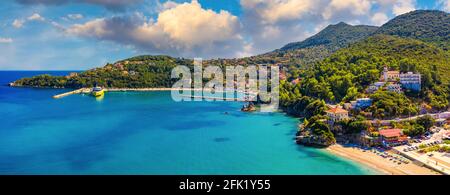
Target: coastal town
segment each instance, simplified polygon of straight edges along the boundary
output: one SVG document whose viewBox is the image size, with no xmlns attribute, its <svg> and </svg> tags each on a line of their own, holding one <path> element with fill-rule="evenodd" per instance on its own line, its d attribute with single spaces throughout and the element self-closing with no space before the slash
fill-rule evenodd
<svg viewBox="0 0 450 195">
<path fill-rule="evenodd" d="M 111 173 L 140 174 L 373 174 L 412 175 L 450 175 L 450 46 L 449 33 L 450 15 L 447 10 L 429 10 L 430 5 L 400 13 L 379 13 L 384 7 L 374 1 L 368 4 L 375 7 L 363 15 L 343 8 L 337 15 L 326 17 L 335 1 L 323 10 L 318 5 L 316 14 L 302 13 L 285 13 L 305 2 L 293 0 L 300 4 L 285 4 L 289 1 L 261 1 L 244 4 L 242 17 L 257 16 L 256 20 L 248 20 L 214 9 L 204 9 L 199 1 L 184 4 L 171 2 L 155 16 L 137 14 L 125 20 L 132 9 L 121 14 L 115 12 L 92 21 L 93 16 L 80 17 L 78 22 L 68 17 L 46 13 L 11 18 L 15 30 L 29 30 L 34 22 L 45 22 L 59 29 L 67 29 L 64 34 L 93 44 L 62 54 L 69 57 L 48 61 L 46 51 L 66 51 L 63 44 L 56 41 L 41 41 L 44 49 L 37 51 L 41 60 L 28 60 L 28 56 L 5 58 L 9 66 L 20 59 L 20 64 L 32 69 L 66 69 L 78 63 L 77 72 L 35 72 L 3 73 L 5 87 L 0 86 L 7 104 L 2 104 L 6 127 L 1 142 L 7 148 L 0 153 L 4 160 L 0 165 L 0 173 L 55 173 L 60 174 Z M 17 37 L 3 39 L 4 45 L 12 45 L 33 40 Z M 312 21 L 305 29 L 299 28 L 307 19 L 327 17 L 323 22 Z M 124 46 L 109 54 L 114 47 L 110 45 L 98 46 L 110 41 Z M 184 32 L 181 37 L 171 34 L 180 27 L 189 27 Z M 81 53 L 76 51 L 94 52 L 88 56 L 70 57 Z M 183 16 L 187 13 L 199 13 L 197 19 Z M 204 23 L 197 20 L 202 15 L 209 16 Z M 356 14 L 351 17 L 340 17 L 345 12 Z M 207 36 L 202 36 L 204 30 L 215 30 Z M 204 58 L 200 64 L 210 69 L 199 67 L 198 58 Z M 42 161 L 34 156 L 43 156 L 49 161 Z M 223 30 L 229 23 L 233 30 Z M 17 32 L 10 36 L 31 34 Z M 62 153 L 48 153 L 48 148 Z M 66 38 L 49 33 L 49 37 Z M 140 19 L 131 25 L 126 24 L 135 19 Z M 345 2 L 346 7 L 358 4 Z M 232 69 L 234 74 L 222 74 Z M 247 30 L 262 25 L 260 29 Z M 183 72 L 173 71 L 181 67 Z M 274 98 L 266 98 L 269 92 Z M 214 20 L 215 16 L 226 19 Z M 33 96 L 30 100 L 21 97 Z M 204 88 L 210 88 L 207 94 Z"/>
<path fill-rule="evenodd" d="M 372 105 L 373 100 L 366 97 L 364 98 L 358 98 L 354 101 L 336 105 L 327 104 L 326 119 L 320 119 L 327 124 L 335 135 L 338 146 L 330 146 L 331 150 L 340 155 L 346 156 L 358 161 L 365 161 L 366 164 L 379 164 L 388 163 L 384 167 L 391 167 L 395 171 L 386 171 L 390 174 L 410 174 L 404 171 L 399 171 L 398 167 L 407 166 L 411 163 L 420 167 L 425 167 L 431 170 L 435 173 L 450 175 L 450 111 L 434 113 L 428 113 L 426 109 L 422 108 L 419 115 L 385 120 L 379 119 L 364 111 L 364 110 Z M 421 74 L 412 72 L 402 73 L 398 71 L 392 71 L 385 67 L 381 77 L 378 82 L 374 83 L 368 87 L 367 93 L 373 93 L 379 90 L 385 90 L 397 93 L 404 93 L 405 90 L 412 90 L 417 92 L 421 90 Z M 354 115 L 363 113 L 366 116 L 364 122 L 366 128 L 361 130 L 359 134 L 349 136 L 342 133 L 343 122 L 354 119 Z M 401 128 L 403 123 L 414 122 L 420 120 L 426 123 L 423 135 L 409 136 L 405 133 L 406 129 Z M 311 135 L 300 133 L 297 137 L 297 143 L 318 146 L 323 145 L 320 140 L 311 141 Z M 412 174 L 429 174 L 420 169 Z M 299 132 L 305 132 L 305 127 L 303 124 L 299 126 Z M 379 159 L 372 161 L 374 157 Z M 355 153 L 360 153 L 360 155 L 355 155 Z"/>
<path fill-rule="evenodd" d="M 348 102 L 342 102 L 338 104 L 326 104 L 325 118 L 319 120 L 327 125 L 336 138 L 336 143 L 327 143 L 315 137 L 308 129 L 304 123 L 299 124 L 299 133 L 296 137 L 297 143 L 311 146 L 326 146 L 331 152 L 354 160 L 370 166 L 374 166 L 388 174 L 450 174 L 450 111 L 438 112 L 432 112 L 425 104 L 420 107 L 418 114 L 390 119 L 380 119 L 373 115 L 368 109 L 375 101 L 369 97 L 361 97 Z M 398 94 L 402 94 L 406 92 L 421 92 L 422 77 L 420 73 L 394 71 L 385 66 L 379 80 L 370 85 L 365 91 L 368 96 L 379 91 L 387 91 Z M 424 132 L 419 135 L 411 136 L 406 133 L 407 129 L 402 127 L 403 123 L 415 122 L 419 120 L 425 121 Z M 176 88 L 105 88 L 104 90 L 109 92 L 132 91 L 164 91 L 181 90 Z M 245 98 L 237 101 L 245 102 L 240 111 L 247 112 L 255 112 L 260 104 Z M 349 135 L 345 133 L 346 125 L 353 120 L 358 120 L 365 125 L 359 126 L 359 133 Z M 57 99 L 74 94 L 93 93 L 94 88 L 83 88 L 53 96 Z M 302 78 L 297 78 L 289 82 L 293 85 L 301 84 Z M 286 76 L 280 73 L 280 80 L 287 80 Z M 220 99 L 227 100 L 223 98 L 213 97 L 214 100 Z M 72 77 L 77 73 L 73 73 L 67 77 Z M 123 69 L 117 62 L 116 66 Z M 243 81 L 246 88 L 248 83 Z M 190 95 L 186 98 L 195 98 Z M 9 85 L 14 86 L 14 82 Z M 209 97 L 200 97 L 204 99 Z M 364 116 L 362 121 L 361 116 Z"/>
</svg>

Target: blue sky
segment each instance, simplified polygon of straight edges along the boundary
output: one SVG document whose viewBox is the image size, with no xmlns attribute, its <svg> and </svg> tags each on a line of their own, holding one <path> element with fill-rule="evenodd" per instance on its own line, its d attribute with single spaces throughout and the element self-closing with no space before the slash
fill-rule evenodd
<svg viewBox="0 0 450 195">
<path fill-rule="evenodd" d="M 163 54 L 179 57 L 200 57 L 204 58 L 233 57 L 240 57 L 263 53 L 280 47 L 290 42 L 302 40 L 316 33 L 328 25 L 342 21 L 352 24 L 380 25 L 397 15 L 417 9 L 437 9 L 449 12 L 450 0 L 268 0 L 175 0 L 171 1 L 165 0 L 1 0 L 0 5 L 0 70 L 83 70 L 104 65 L 106 63 L 141 54 Z"/>
</svg>

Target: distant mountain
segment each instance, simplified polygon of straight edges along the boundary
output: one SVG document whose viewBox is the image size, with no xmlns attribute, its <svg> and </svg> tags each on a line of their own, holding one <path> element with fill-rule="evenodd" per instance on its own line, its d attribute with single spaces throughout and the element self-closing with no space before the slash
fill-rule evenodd
<svg viewBox="0 0 450 195">
<path fill-rule="evenodd" d="M 342 22 L 334 25 L 330 25 L 317 34 L 303 41 L 288 44 L 280 49 L 268 53 L 245 58 L 225 59 L 215 59 L 204 62 L 210 65 L 224 66 L 262 64 L 282 64 L 288 78 L 298 77 L 299 69 L 307 68 L 333 55 L 343 54 L 347 51 L 352 51 L 343 55 L 350 59 L 343 64 L 351 64 L 358 58 L 351 53 L 362 52 L 367 52 L 360 55 L 375 55 L 386 60 L 382 63 L 368 60 L 369 63 L 375 63 L 379 66 L 386 64 L 398 64 L 401 59 L 412 59 L 418 66 L 424 69 L 435 69 L 443 83 L 450 83 L 447 75 L 450 74 L 449 59 L 449 35 L 450 17 L 448 13 L 439 11 L 415 11 L 397 17 L 380 27 L 359 25 L 353 26 Z M 170 78 L 170 70 L 177 65 L 192 65 L 192 59 L 174 58 L 167 56 L 139 56 L 111 64 L 108 64 L 102 68 L 96 68 L 74 76 L 60 77 L 43 76 L 31 78 L 24 78 L 14 83 L 18 86 L 55 87 L 77 88 L 91 86 L 95 83 L 110 87 L 168 87 L 175 81 Z M 329 63 L 325 60 L 321 63 Z"/>
<path fill-rule="evenodd" d="M 349 44 L 365 38 L 375 32 L 379 27 L 362 25 L 353 26 L 342 22 L 335 25 L 330 25 L 321 31 L 317 34 L 303 41 L 299 42 L 290 43 L 280 49 L 281 51 L 301 49 L 322 46 L 332 51 L 334 51 L 338 49 L 346 46 Z"/>
<path fill-rule="evenodd" d="M 366 38 L 375 32 L 379 27 L 362 25 L 354 26 L 342 22 L 334 25 L 330 25 L 315 35 L 303 41 L 299 42 L 290 43 L 280 49 L 264 54 L 256 56 L 258 58 L 264 58 L 275 59 L 275 61 L 285 64 L 302 64 L 300 65 L 309 64 L 319 61 L 329 56 L 335 51 L 359 40 Z"/>
<path fill-rule="evenodd" d="M 391 20 L 379 28 L 375 33 L 378 34 L 393 35 L 405 38 L 411 38 L 420 40 L 432 43 L 443 48 L 449 48 L 450 40 L 450 14 L 442 11 L 424 10 L 417 10 L 399 16 Z"/>
</svg>

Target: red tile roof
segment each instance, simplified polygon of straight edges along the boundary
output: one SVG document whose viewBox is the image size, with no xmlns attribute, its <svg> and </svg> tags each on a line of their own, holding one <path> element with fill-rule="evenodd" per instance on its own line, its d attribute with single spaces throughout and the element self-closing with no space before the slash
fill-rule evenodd
<svg viewBox="0 0 450 195">
<path fill-rule="evenodd" d="M 402 130 L 400 129 L 383 129 L 385 130 L 380 130 L 379 133 L 381 136 L 388 137 L 400 137 L 402 134 Z"/>
<path fill-rule="evenodd" d="M 339 107 L 334 107 L 336 108 L 333 108 L 325 112 L 334 113 L 348 113 L 348 111 L 343 109 Z"/>
</svg>

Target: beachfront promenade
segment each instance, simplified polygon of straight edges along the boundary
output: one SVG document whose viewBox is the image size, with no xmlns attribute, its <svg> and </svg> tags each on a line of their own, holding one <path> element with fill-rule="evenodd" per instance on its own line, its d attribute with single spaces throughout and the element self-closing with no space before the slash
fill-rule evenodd
<svg viewBox="0 0 450 195">
<path fill-rule="evenodd" d="M 420 154 L 416 152 L 404 152 L 403 149 L 407 147 L 402 147 L 400 146 L 398 147 L 393 148 L 395 151 L 412 160 L 420 162 L 423 165 L 446 175 L 450 175 L 450 163 L 446 161 L 448 161 L 448 157 L 443 157 L 442 155 L 441 157 L 439 153 L 432 153 L 435 155 L 439 155 L 438 157 L 434 156 L 431 156 L 431 157 L 426 154 Z"/>
</svg>

